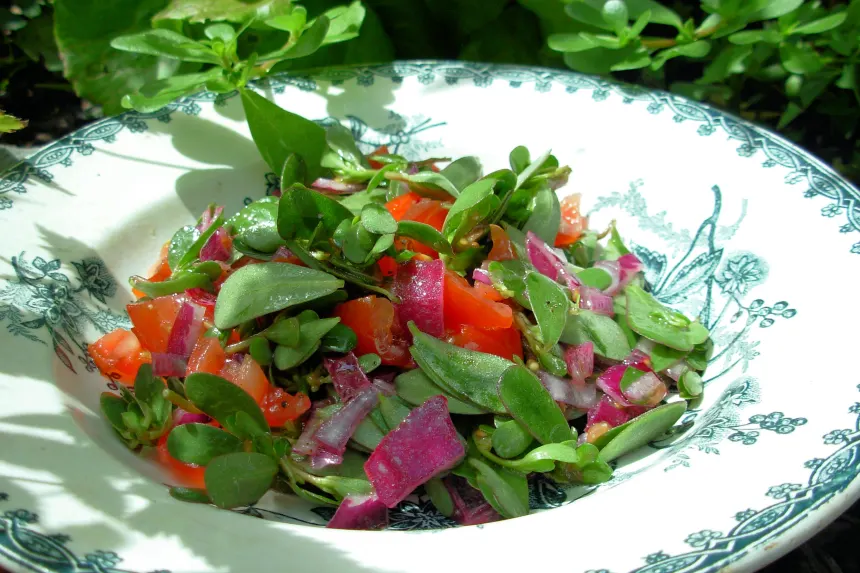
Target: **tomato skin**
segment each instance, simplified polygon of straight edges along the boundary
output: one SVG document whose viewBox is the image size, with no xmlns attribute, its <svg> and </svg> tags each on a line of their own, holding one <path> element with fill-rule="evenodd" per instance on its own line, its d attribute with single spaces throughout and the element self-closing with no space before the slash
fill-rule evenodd
<svg viewBox="0 0 860 573">
<path fill-rule="evenodd" d="M 369 157 L 375 155 L 389 155 L 390 153 L 387 145 L 381 145 L 370 154 Z M 379 169 L 383 168 L 385 164 L 381 163 L 370 158 L 368 160 L 369 165 L 374 169 Z"/>
<path fill-rule="evenodd" d="M 464 325 L 458 328 L 446 331 L 446 340 L 451 344 L 464 348 L 498 356 L 511 361 L 515 355 L 523 359 L 523 348 L 520 333 L 515 327 L 493 330 L 482 329 L 471 325 Z"/>
<path fill-rule="evenodd" d="M 513 313 L 511 308 L 504 304 L 490 300 L 473 287 L 462 277 L 450 270 L 446 270 L 444 281 L 444 309 L 445 325 L 447 329 L 456 329 L 461 326 L 468 325 L 483 329 L 493 330 L 510 328 L 513 323 Z"/>
<path fill-rule="evenodd" d="M 167 257 L 168 253 L 169 241 L 162 246 L 159 256 L 159 259 L 150 269 L 147 281 L 152 282 L 160 282 L 165 280 L 171 276 L 171 270 L 169 266 Z M 142 298 L 147 295 L 136 289 L 132 289 L 132 293 L 138 298 Z"/>
<path fill-rule="evenodd" d="M 399 222 L 412 206 L 419 202 L 422 198 L 417 194 L 411 191 L 392 199 L 385 204 L 385 207 L 394 218 Z"/>
<path fill-rule="evenodd" d="M 297 419 L 310 409 L 311 405 L 311 401 L 307 395 L 300 392 L 292 395 L 280 388 L 270 387 L 269 391 L 265 397 L 261 406 L 267 422 L 272 428 L 278 428 L 283 426 L 288 422 Z"/>
<path fill-rule="evenodd" d="M 392 277 L 396 275 L 398 265 L 396 261 L 393 257 L 389 256 L 384 256 L 379 259 L 378 264 L 381 274 L 385 277 Z"/>
<path fill-rule="evenodd" d="M 357 334 L 357 345 L 354 351 L 356 355 L 374 353 L 380 356 L 382 364 L 405 367 L 412 363 L 411 357 L 396 318 L 393 304 L 387 299 L 372 295 L 338 304 L 334 309 L 333 315 L 339 317 L 342 323 L 352 329 Z"/>
<path fill-rule="evenodd" d="M 167 440 L 169 433 L 165 433 L 159 440 L 156 449 L 156 458 L 159 463 L 174 480 L 180 485 L 184 487 L 199 489 L 205 489 L 205 483 L 204 479 L 205 467 L 192 464 L 186 464 L 172 457 L 169 452 L 167 446 Z"/>
<path fill-rule="evenodd" d="M 262 404 L 269 390 L 269 382 L 264 371 L 250 355 L 245 355 L 241 362 L 232 359 L 227 360 L 219 375 L 232 382 L 241 388 L 251 396 L 258 404 Z"/>
<path fill-rule="evenodd" d="M 103 336 L 86 349 L 102 374 L 127 386 L 133 386 L 138 369 L 142 364 L 151 362 L 150 353 L 144 350 L 135 334 L 125 329 L 117 329 Z"/>
<path fill-rule="evenodd" d="M 493 287 L 476 281 L 473 288 L 476 294 L 491 301 L 496 302 L 504 300 L 504 297 Z"/>
<path fill-rule="evenodd" d="M 561 202 L 562 219 L 559 230 L 554 243 L 555 247 L 566 247 L 576 242 L 587 228 L 588 222 L 587 217 L 580 214 L 580 206 L 581 194 L 573 194 L 564 198 Z"/>
<path fill-rule="evenodd" d="M 169 334 L 184 298 L 180 293 L 174 295 L 158 297 L 153 300 L 130 303 L 126 308 L 133 325 L 132 331 L 137 337 L 144 348 L 152 352 L 166 352 Z"/>
<path fill-rule="evenodd" d="M 448 208 L 444 206 L 441 201 L 431 199 L 421 198 L 418 202 L 411 206 L 405 213 L 402 220 L 419 222 L 427 224 L 435 228 L 436 230 L 441 231 L 446 217 L 448 213 Z"/>
<path fill-rule="evenodd" d="M 188 360 L 186 375 L 197 372 L 202 372 L 219 375 L 226 363 L 226 354 L 217 337 L 202 337 L 195 346 Z"/>
<path fill-rule="evenodd" d="M 508 235 L 504 229 L 497 225 L 493 224 L 489 226 L 493 246 L 488 256 L 488 260 L 493 261 L 498 261 L 513 260 L 517 258 L 513 245 Z"/>
</svg>

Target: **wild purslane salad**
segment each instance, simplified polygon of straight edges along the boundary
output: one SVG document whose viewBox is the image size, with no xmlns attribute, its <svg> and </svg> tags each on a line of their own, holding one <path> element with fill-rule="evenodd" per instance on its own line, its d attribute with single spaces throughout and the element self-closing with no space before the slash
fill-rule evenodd
<svg viewBox="0 0 860 573">
<path fill-rule="evenodd" d="M 158 461 L 172 474 L 174 498 L 232 508 L 253 504 L 270 490 L 288 492 L 314 502 L 338 507 L 328 527 L 372 530 L 388 525 L 388 510 L 422 488 L 440 512 L 462 524 L 479 524 L 529 513 L 527 478 L 539 472 L 560 483 L 600 484 L 612 476 L 611 462 L 666 433 L 703 391 L 702 375 L 713 347 L 702 324 L 662 305 L 649 293 L 640 261 L 626 248 L 614 225 L 602 230 L 589 229 L 576 194 L 557 199 L 571 172 L 548 153 L 534 158 L 521 146 L 510 152 L 510 167 L 484 175 L 477 158 L 408 160 L 382 147 L 365 156 L 348 130 L 337 124 L 325 128 L 286 112 L 250 91 L 242 93 L 263 111 L 248 121 L 265 160 L 281 172 L 280 192 L 251 203 L 230 218 L 213 205 L 194 224 L 179 229 L 165 245 L 150 276 L 130 279 L 137 299 L 127 307 L 133 328 L 109 333 L 88 348 L 99 370 L 119 383 L 120 394 L 103 393 L 100 407 L 126 446 Z M 266 116 L 303 130 L 301 144 L 277 138 Z"/>
</svg>

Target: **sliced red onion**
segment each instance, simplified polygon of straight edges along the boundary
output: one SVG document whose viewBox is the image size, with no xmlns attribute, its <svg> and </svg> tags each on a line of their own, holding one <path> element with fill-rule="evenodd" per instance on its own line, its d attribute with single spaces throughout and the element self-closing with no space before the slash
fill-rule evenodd
<svg viewBox="0 0 860 573">
<path fill-rule="evenodd" d="M 342 402 L 348 403 L 363 390 L 372 387 L 371 382 L 367 376 L 362 370 L 357 359 L 354 354 L 351 352 L 340 358 L 323 358 L 323 365 L 331 377 L 335 389 L 340 397 Z"/>
<path fill-rule="evenodd" d="M 396 388 L 395 384 L 391 381 L 386 380 L 380 377 L 378 377 L 371 380 L 374 387 L 384 395 L 389 397 L 396 395 Z"/>
<path fill-rule="evenodd" d="M 231 249 L 227 247 L 233 243 L 224 227 L 219 227 L 207 240 L 200 252 L 200 261 L 225 261 L 229 260 L 232 254 Z"/>
<path fill-rule="evenodd" d="M 273 255 L 272 260 L 279 261 L 284 261 L 295 256 L 289 249 L 284 246 L 280 246 Z"/>
<path fill-rule="evenodd" d="M 480 491 L 470 486 L 466 480 L 458 476 L 451 475 L 445 478 L 443 482 L 451 497 L 454 507 L 453 519 L 462 525 L 477 525 L 503 519 L 486 500 Z"/>
<path fill-rule="evenodd" d="M 569 346 L 565 351 L 564 358 L 570 375 L 575 385 L 580 386 L 584 385 L 586 379 L 593 374 L 594 364 L 594 347 L 591 341 L 582 344 Z"/>
<path fill-rule="evenodd" d="M 310 418 L 306 422 L 302 432 L 292 449 L 293 452 L 304 456 L 312 456 L 319 445 L 314 438 L 315 433 L 319 428 L 329 417 L 321 415 L 322 406 L 314 405 Z"/>
<path fill-rule="evenodd" d="M 217 296 L 214 294 L 197 287 L 191 289 L 187 289 L 185 293 L 192 302 L 200 306 L 208 308 L 214 308 L 217 301 Z"/>
<path fill-rule="evenodd" d="M 349 194 L 358 192 L 364 190 L 367 186 L 360 184 L 348 183 L 326 178 L 319 178 L 311 183 L 311 188 L 323 192 L 333 194 Z"/>
<path fill-rule="evenodd" d="M 597 387 L 621 406 L 627 407 L 632 405 L 623 395 L 620 389 L 620 382 L 628 366 L 624 364 L 618 364 L 610 367 L 601 374 L 597 380 Z"/>
<path fill-rule="evenodd" d="M 555 401 L 570 405 L 581 410 L 588 410 L 597 404 L 600 398 L 597 392 L 597 387 L 593 384 L 584 384 L 580 387 L 576 386 L 569 380 L 555 376 L 543 371 L 539 371 L 538 376 L 541 382 L 548 391 Z"/>
<path fill-rule="evenodd" d="M 444 334 L 443 293 L 445 265 L 441 258 L 429 261 L 411 260 L 404 264 L 399 265 L 392 290 L 401 302 L 395 306 L 398 318 L 406 333 L 408 321 L 413 321 L 420 331 L 438 338 Z"/>
<path fill-rule="evenodd" d="M 594 268 L 599 268 L 605 271 L 610 277 L 611 281 L 610 285 L 603 290 L 604 293 L 610 296 L 616 295 L 620 287 L 620 282 L 621 268 L 619 262 L 612 260 L 602 260 L 594 263 Z"/>
<path fill-rule="evenodd" d="M 183 302 L 171 328 L 169 335 L 166 353 L 176 355 L 184 359 L 189 357 L 202 332 L 205 309 L 197 305 L 187 302 Z"/>
<path fill-rule="evenodd" d="M 608 396 L 604 396 L 597 405 L 591 408 L 588 413 L 586 430 L 595 424 L 602 422 L 606 422 L 610 427 L 616 427 L 628 421 L 632 416 L 626 409 L 621 407 Z"/>
<path fill-rule="evenodd" d="M 639 351 L 649 356 L 651 355 L 655 346 L 654 342 L 642 336 L 638 341 L 634 349 Z"/>
<path fill-rule="evenodd" d="M 595 313 L 611 317 L 614 316 L 614 310 L 612 297 L 595 288 L 583 285 L 580 289 L 580 307 L 584 309 L 589 310 Z"/>
<path fill-rule="evenodd" d="M 364 465 L 364 469 L 380 500 L 390 508 L 401 502 L 417 487 L 433 477 L 457 465 L 465 455 L 465 448 L 458 435 L 448 411 L 447 400 L 444 396 L 435 396 L 428 399 L 420 406 L 412 410 L 399 425 L 385 436 Z"/>
<path fill-rule="evenodd" d="M 186 358 L 180 355 L 168 353 L 152 352 L 152 366 L 153 374 L 157 376 L 184 376 L 187 368 Z"/>
<path fill-rule="evenodd" d="M 184 425 L 190 423 L 208 423 L 211 419 L 210 417 L 204 414 L 196 414 L 188 412 L 186 410 L 176 407 L 173 413 L 174 426 Z"/>
<path fill-rule="evenodd" d="M 196 227 L 198 231 L 202 233 L 206 231 L 212 224 L 223 212 L 223 206 L 218 206 L 212 211 L 208 207 L 202 214 L 200 223 Z"/>
<path fill-rule="evenodd" d="M 617 262 L 618 262 L 621 270 L 620 279 L 623 286 L 627 284 L 635 275 L 643 269 L 643 264 L 634 254 L 630 253 L 620 256 Z"/>
<path fill-rule="evenodd" d="M 556 281 L 563 280 L 564 282 L 572 292 L 583 284 L 574 273 L 568 269 L 565 261 L 561 259 L 557 253 L 538 237 L 533 232 L 529 231 L 526 236 L 526 248 L 529 259 L 533 266 L 542 274 Z"/>
<path fill-rule="evenodd" d="M 622 362 L 622 364 L 630 366 L 643 371 L 652 371 L 649 355 L 635 347 L 630 353 Z"/>
<path fill-rule="evenodd" d="M 652 372 L 646 372 L 640 377 L 631 383 L 623 392 L 625 398 L 634 404 L 648 408 L 652 408 L 659 404 L 665 397 L 668 392 L 667 387 L 657 375 Z"/>
<path fill-rule="evenodd" d="M 680 377 L 690 368 L 685 360 L 680 360 L 680 361 L 666 369 L 665 372 L 667 376 L 676 382 L 680 381 Z"/>
<path fill-rule="evenodd" d="M 479 268 L 475 268 L 472 274 L 472 278 L 475 282 L 479 282 L 488 285 L 492 286 L 492 282 L 490 277 L 487 271 L 483 269 Z"/>
<path fill-rule="evenodd" d="M 370 530 L 383 529 L 389 525 L 388 508 L 378 498 L 375 494 L 360 496 L 351 494 L 346 496 L 337 509 L 333 517 L 326 526 L 327 528 L 361 530 Z"/>
<path fill-rule="evenodd" d="M 322 446 L 322 451 L 326 454 L 325 465 L 338 464 L 342 462 L 347 443 L 360 423 L 379 402 L 379 392 L 374 388 L 366 388 L 358 393 L 354 398 L 330 418 L 321 424 L 314 434 L 314 440 Z M 318 468 L 320 460 L 314 458 L 311 465 Z"/>
</svg>

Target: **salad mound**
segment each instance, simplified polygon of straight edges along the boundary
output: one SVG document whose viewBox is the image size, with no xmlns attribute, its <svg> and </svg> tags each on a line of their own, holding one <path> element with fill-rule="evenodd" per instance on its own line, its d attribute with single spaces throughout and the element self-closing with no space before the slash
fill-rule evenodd
<svg viewBox="0 0 860 573">
<path fill-rule="evenodd" d="M 272 489 L 338 508 L 328 527 L 374 530 L 388 525 L 388 510 L 422 489 L 441 514 L 467 526 L 528 514 L 528 478 L 539 472 L 562 484 L 598 484 L 612 477 L 612 461 L 664 435 L 703 392 L 702 375 L 713 348 L 704 325 L 662 305 L 650 294 L 638 258 L 628 250 L 614 225 L 602 230 L 589 229 L 577 195 L 557 196 L 571 172 L 548 153 L 534 159 L 523 146 L 510 153 L 510 167 L 484 175 L 477 158 L 409 160 L 382 147 L 365 156 L 344 127 L 331 125 L 320 164 L 311 170 L 298 154 L 286 156 L 279 193 L 250 203 L 229 219 L 220 207 L 210 206 L 195 223 L 179 229 L 165 245 L 150 275 L 130 278 L 136 300 L 127 306 L 133 328 L 112 331 L 88 347 L 100 372 L 118 382 L 119 392 L 101 395 L 103 414 L 126 446 L 156 460 L 172 475 L 174 498 L 232 508 L 253 504 Z"/>
</svg>

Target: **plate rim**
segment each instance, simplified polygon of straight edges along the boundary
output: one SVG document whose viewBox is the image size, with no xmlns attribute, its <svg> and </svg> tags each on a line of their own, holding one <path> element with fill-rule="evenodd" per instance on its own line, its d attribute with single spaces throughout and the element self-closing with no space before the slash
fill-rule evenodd
<svg viewBox="0 0 860 573">
<path fill-rule="evenodd" d="M 854 220 L 854 211 L 860 212 L 860 190 L 814 154 L 769 129 L 714 107 L 671 93 L 571 71 L 534 66 L 495 64 L 449 60 L 400 60 L 383 64 L 321 67 L 297 72 L 285 72 L 255 81 L 251 85 L 283 90 L 288 85 L 306 91 L 316 91 L 316 80 L 336 84 L 353 78 L 359 82 L 383 78 L 399 83 L 412 76 L 431 73 L 430 83 L 437 81 L 436 72 L 456 70 L 461 73 L 442 76 L 451 84 L 471 79 L 476 87 L 489 87 L 496 80 L 505 81 L 518 88 L 527 83 L 534 83 L 536 92 L 548 91 L 558 84 L 570 93 L 583 89 L 590 90 L 595 101 L 599 92 L 604 100 L 613 92 L 623 98 L 622 105 L 644 100 L 679 110 L 674 103 L 704 114 L 698 135 L 709 136 L 719 125 L 730 138 L 742 142 L 737 154 L 750 158 L 762 150 L 771 162 L 777 150 L 793 161 L 794 172 L 805 177 L 812 190 L 819 184 L 837 193 L 835 198 L 818 188 L 809 198 L 821 195 L 837 202 L 846 212 L 849 230 L 860 231 L 860 218 Z M 840 454 L 849 454 L 848 465 L 852 472 L 834 486 L 826 487 L 820 504 L 801 510 L 787 528 L 773 535 L 764 534 L 718 558 L 709 560 L 718 548 L 708 543 L 685 553 L 649 562 L 634 571 L 700 571 L 718 567 L 755 569 L 774 561 L 816 534 L 860 498 L 860 448 L 860 436 L 854 436 L 812 470 L 806 490 L 813 491 L 815 476 Z M 93 152 L 91 141 L 105 141 L 126 129 L 134 134 L 146 130 L 146 121 L 163 120 L 177 111 L 207 102 L 215 104 L 236 96 L 237 91 L 219 95 L 203 91 L 176 100 L 158 111 L 143 114 L 130 111 L 87 124 L 0 172 L 0 218 L 16 217 L 12 204 L 3 201 L 10 192 L 25 193 L 24 183 L 32 176 L 48 184 L 54 176 L 50 170 L 58 165 L 71 166 L 73 152 L 86 156 Z M 8 518 L 9 512 L 0 516 L 0 561 L 14 562 L 3 549 L 13 525 L 50 543 L 58 543 L 26 524 L 34 523 L 35 515 L 19 509 L 19 514 Z M 802 500 L 786 498 L 760 510 L 759 514 L 781 506 L 790 511 Z M 748 519 L 737 524 L 720 542 L 724 542 L 737 529 L 739 537 Z M 696 554 L 705 555 L 705 562 L 684 564 Z M 851 246 L 851 253 L 860 254 L 859 242 Z M 103 566 L 80 559 L 78 565 Z M 859 415 L 854 433 L 860 434 Z M 518 73 L 521 79 L 511 79 Z"/>
</svg>

